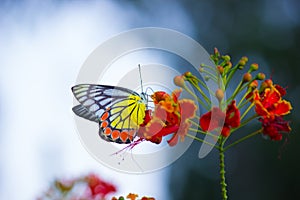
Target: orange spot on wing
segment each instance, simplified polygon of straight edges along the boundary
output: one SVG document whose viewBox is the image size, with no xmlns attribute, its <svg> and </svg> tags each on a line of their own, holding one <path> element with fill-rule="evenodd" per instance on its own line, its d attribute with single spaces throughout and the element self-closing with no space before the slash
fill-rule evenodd
<svg viewBox="0 0 300 200">
<path fill-rule="evenodd" d="M 112 131 L 111 128 L 107 127 L 104 131 L 104 134 L 109 135 L 113 132 Z"/>
<path fill-rule="evenodd" d="M 130 141 L 133 141 L 135 133 L 136 133 L 136 130 L 132 130 L 127 133 L 128 134 L 127 138 L 128 137 Z"/>
<path fill-rule="evenodd" d="M 106 128 L 108 125 L 108 120 L 107 122 L 106 120 L 101 123 L 101 128 Z"/>
<path fill-rule="evenodd" d="M 123 130 L 120 134 L 120 138 L 123 142 L 127 142 L 126 141 L 129 135 L 128 132 L 124 131 Z"/>
<path fill-rule="evenodd" d="M 132 135 L 128 135 L 130 141 L 133 141 L 133 136 Z"/>
<path fill-rule="evenodd" d="M 109 114 L 110 113 L 106 112 L 102 114 L 104 115 L 101 116 L 101 121 L 105 121 L 109 116 Z"/>
<path fill-rule="evenodd" d="M 114 140 L 118 139 L 120 135 L 120 131 L 116 130 L 114 130 L 113 132 L 112 130 L 111 136 L 113 140 Z"/>
</svg>

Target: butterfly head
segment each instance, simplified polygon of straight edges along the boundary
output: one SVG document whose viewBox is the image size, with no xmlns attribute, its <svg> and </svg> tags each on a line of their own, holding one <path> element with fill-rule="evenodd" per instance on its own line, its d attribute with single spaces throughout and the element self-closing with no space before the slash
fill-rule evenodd
<svg viewBox="0 0 300 200">
<path fill-rule="evenodd" d="M 148 102 L 148 96 L 150 96 L 145 93 L 143 91 L 140 95 L 141 99 L 140 102 L 143 103 L 147 104 Z"/>
</svg>

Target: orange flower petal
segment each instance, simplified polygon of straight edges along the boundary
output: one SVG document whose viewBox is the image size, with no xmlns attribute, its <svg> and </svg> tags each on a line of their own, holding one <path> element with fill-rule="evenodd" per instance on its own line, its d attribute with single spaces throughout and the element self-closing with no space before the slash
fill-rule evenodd
<svg viewBox="0 0 300 200">
<path fill-rule="evenodd" d="M 131 200 L 135 200 L 138 196 L 137 194 L 129 193 L 126 197 L 126 198 Z"/>
<path fill-rule="evenodd" d="M 191 100 L 183 99 L 185 100 L 180 100 L 179 102 L 181 114 L 181 120 L 184 121 L 185 121 L 185 119 L 189 118 L 193 118 L 195 116 L 197 108 L 194 102 Z"/>
<path fill-rule="evenodd" d="M 189 128 L 191 125 L 191 123 L 186 121 L 185 122 L 181 124 L 176 134 L 178 134 L 180 136 L 181 142 L 183 142 L 186 135 L 187 135 Z"/>
<path fill-rule="evenodd" d="M 268 107 L 273 104 L 278 102 L 281 98 L 281 96 L 279 92 L 275 89 L 274 88 L 274 87 L 270 88 L 267 88 L 265 89 L 263 98 L 262 102 L 266 108 L 267 107 Z"/>
<path fill-rule="evenodd" d="M 168 112 L 173 112 L 174 110 L 174 109 L 173 105 L 171 101 L 160 101 L 159 104 L 162 108 Z"/>
<path fill-rule="evenodd" d="M 155 93 L 151 95 L 151 97 L 154 102 L 154 104 L 157 104 L 161 101 L 165 101 L 166 99 L 170 99 L 170 95 L 165 92 L 161 91 L 159 91 L 155 92 Z"/>
<path fill-rule="evenodd" d="M 269 112 L 268 111 L 261 103 L 262 102 L 256 101 L 255 100 L 256 108 L 255 106 L 255 111 L 258 115 L 263 116 L 269 116 Z"/>
<path fill-rule="evenodd" d="M 279 115 L 285 115 L 289 113 L 290 113 L 290 111 L 292 108 L 291 104 L 289 104 L 291 103 L 285 100 L 282 101 L 275 106 L 276 107 L 276 111 L 275 109 L 274 114 Z"/>
</svg>

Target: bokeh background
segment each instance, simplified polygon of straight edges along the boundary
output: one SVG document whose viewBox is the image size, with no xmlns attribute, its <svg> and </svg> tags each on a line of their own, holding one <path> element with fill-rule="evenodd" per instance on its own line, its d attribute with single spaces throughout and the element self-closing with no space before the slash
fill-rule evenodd
<svg viewBox="0 0 300 200">
<path fill-rule="evenodd" d="M 102 166 L 93 159 L 81 145 L 75 129 L 71 111 L 72 99 L 70 88 L 74 83 L 81 65 L 87 57 L 99 44 L 122 31 L 140 27 L 151 26 L 170 28 L 181 32 L 195 39 L 208 51 L 212 52 L 213 47 L 218 47 L 221 52 L 230 53 L 234 62 L 246 54 L 250 61 L 259 63 L 261 69 L 276 82 L 287 88 L 288 92 L 286 98 L 292 102 L 294 112 L 288 117 L 292 124 L 293 130 L 285 141 L 275 142 L 265 140 L 258 136 L 228 151 L 226 157 L 230 199 L 262 199 L 280 200 L 285 199 L 299 199 L 300 180 L 299 169 L 300 160 L 299 112 L 300 86 L 299 82 L 300 66 L 299 52 L 300 40 L 300 2 L 296 0 L 285 0 L 219 1 L 215 0 L 159 1 L 76 1 L 66 0 L 24 1 L 2 0 L 0 4 L 0 115 L 0 199 L 34 199 L 45 190 L 51 181 L 58 177 L 72 177 L 94 171 L 118 186 L 120 194 L 135 192 L 144 195 L 151 195 L 163 200 L 200 199 L 220 199 L 217 152 L 213 151 L 205 159 L 199 160 L 197 156 L 200 144 L 194 143 L 186 153 L 169 168 L 145 175 L 129 175 L 116 172 Z M 253 124 L 249 129 L 256 129 Z"/>
</svg>

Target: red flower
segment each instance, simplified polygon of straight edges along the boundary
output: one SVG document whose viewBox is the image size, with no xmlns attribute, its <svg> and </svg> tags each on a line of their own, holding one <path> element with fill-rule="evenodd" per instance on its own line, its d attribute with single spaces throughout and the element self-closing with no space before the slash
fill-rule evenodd
<svg viewBox="0 0 300 200">
<path fill-rule="evenodd" d="M 99 177 L 94 174 L 91 174 L 86 177 L 86 178 L 90 192 L 91 192 L 92 197 L 95 197 L 99 195 L 102 199 L 103 198 L 108 194 L 112 192 L 116 192 L 116 190 L 115 186 L 111 184 L 101 180 Z"/>
<path fill-rule="evenodd" d="M 210 131 L 223 126 L 226 115 L 224 112 L 223 113 L 219 107 L 213 107 L 212 110 L 201 116 L 200 121 L 200 125 L 203 131 Z M 212 119 L 212 114 L 215 117 L 213 118 Z"/>
<path fill-rule="evenodd" d="M 275 116 L 274 118 L 261 118 L 258 120 L 262 122 L 263 132 L 263 134 L 268 137 L 272 140 L 276 140 L 277 141 L 282 139 L 282 133 L 285 132 L 290 132 L 291 130 L 290 125 L 289 127 L 289 122 L 285 121 L 282 117 Z"/>
<path fill-rule="evenodd" d="M 156 117 L 153 117 L 151 121 L 144 127 L 140 127 L 140 128 L 138 132 L 140 138 L 143 138 L 151 142 L 158 144 L 162 141 L 162 137 L 173 133 L 178 131 L 178 129 L 179 129 L 177 125 L 170 125 L 166 126 L 164 122 L 160 119 Z"/>
<path fill-rule="evenodd" d="M 257 90 L 254 91 L 254 96 L 255 110 L 258 115 L 268 118 L 273 118 L 276 116 L 282 116 L 288 114 L 292 108 L 291 103 L 285 100 L 282 100 L 282 96 L 286 94 L 286 93 L 285 89 L 278 85 L 273 85 L 272 80 L 271 82 L 268 78 L 262 85 L 265 87 L 262 87 L 260 92 Z"/>
<path fill-rule="evenodd" d="M 222 112 L 220 108 L 216 107 L 213 107 L 212 110 L 201 116 L 199 123 L 203 131 L 211 131 L 217 128 L 222 128 L 221 134 L 225 137 L 229 137 L 231 128 L 235 128 L 239 126 L 240 124 L 240 112 L 236 106 L 236 105 L 235 101 L 232 101 L 227 107 L 226 113 Z"/>
<path fill-rule="evenodd" d="M 179 95 L 180 97 L 181 90 L 175 90 L 172 94 L 172 96 L 164 92 L 160 91 L 156 92 L 151 96 L 155 104 L 155 108 L 153 116 L 151 116 L 151 113 L 146 111 L 146 116 L 144 122 L 141 126 L 138 132 L 139 137 L 145 139 L 154 143 L 159 144 L 164 136 L 168 135 L 173 134 L 172 138 L 168 142 L 170 146 L 176 145 L 179 137 L 183 140 L 190 126 L 188 119 L 193 118 L 196 110 L 196 106 L 193 101 L 185 99 L 181 100 L 178 100 Z"/>
</svg>

